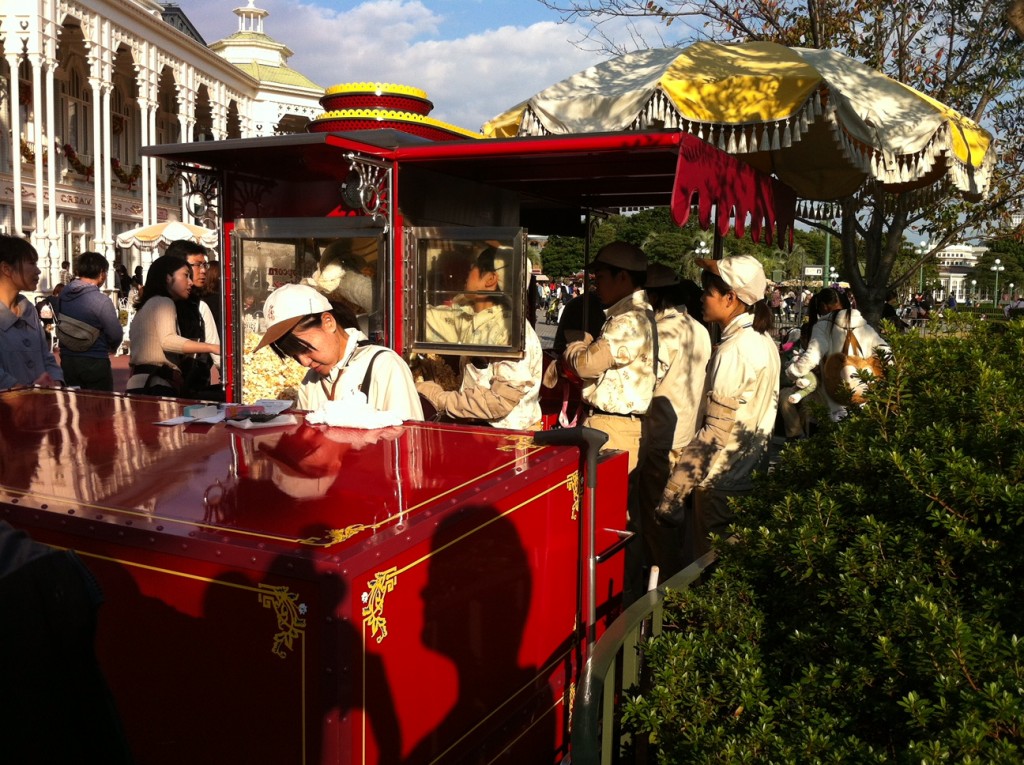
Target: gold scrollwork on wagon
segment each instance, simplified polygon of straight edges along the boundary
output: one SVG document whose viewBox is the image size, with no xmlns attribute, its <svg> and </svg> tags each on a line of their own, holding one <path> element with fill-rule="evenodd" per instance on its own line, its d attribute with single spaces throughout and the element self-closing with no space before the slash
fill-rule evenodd
<svg viewBox="0 0 1024 765">
<path fill-rule="evenodd" d="M 506 452 L 521 451 L 525 451 L 535 446 L 532 435 L 511 435 L 506 437 L 506 444 L 496 447 L 496 451 Z"/>
<path fill-rule="evenodd" d="M 303 617 L 306 610 L 306 605 L 297 603 L 298 594 L 290 591 L 287 586 L 274 586 L 260 583 L 258 596 L 260 604 L 267 608 L 273 609 L 277 620 L 279 630 L 274 637 L 272 648 L 272 652 L 280 658 L 287 658 L 287 652 L 292 650 L 295 639 L 301 637 L 307 621 Z"/>
<path fill-rule="evenodd" d="M 362 532 L 367 530 L 368 526 L 364 524 L 355 524 L 342 529 L 333 529 L 329 531 L 330 544 L 335 544 L 344 542 Z"/>
<path fill-rule="evenodd" d="M 568 691 L 568 728 L 570 732 L 573 730 L 573 711 L 575 706 L 576 690 L 576 686 L 575 682 L 571 682 Z"/>
<path fill-rule="evenodd" d="M 571 520 L 577 520 L 581 501 L 581 480 L 579 472 L 573 472 L 567 479 L 565 485 L 568 490 L 573 493 L 573 502 L 571 512 Z"/>
<path fill-rule="evenodd" d="M 383 614 L 385 596 L 394 589 L 397 579 L 397 567 L 393 567 L 376 573 L 373 580 L 367 583 L 369 589 L 362 594 L 363 607 L 362 612 L 364 625 L 369 627 L 371 635 L 375 637 L 378 644 L 388 636 L 387 621 Z"/>
</svg>

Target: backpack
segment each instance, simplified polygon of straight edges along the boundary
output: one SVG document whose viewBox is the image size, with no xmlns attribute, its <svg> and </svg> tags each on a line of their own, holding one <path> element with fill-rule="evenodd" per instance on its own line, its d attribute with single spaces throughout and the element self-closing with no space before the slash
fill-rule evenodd
<svg viewBox="0 0 1024 765">
<path fill-rule="evenodd" d="M 861 371 L 867 371 L 875 378 L 884 377 L 884 369 L 880 360 L 873 355 L 865 357 L 857 339 L 849 324 L 852 311 L 847 308 L 847 324 L 846 335 L 841 352 L 829 353 L 822 365 L 822 381 L 824 389 L 830 398 L 841 403 L 863 404 L 865 400 L 864 395 L 868 386 L 866 381 L 861 378 Z M 835 322 L 834 315 L 831 320 L 834 326 Z"/>
</svg>

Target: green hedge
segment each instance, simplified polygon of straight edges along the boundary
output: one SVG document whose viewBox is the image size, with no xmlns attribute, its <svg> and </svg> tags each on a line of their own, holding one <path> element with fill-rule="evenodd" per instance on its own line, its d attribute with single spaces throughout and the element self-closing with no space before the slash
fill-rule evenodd
<svg viewBox="0 0 1024 765">
<path fill-rule="evenodd" d="M 1024 322 L 992 324 L 965 319 L 965 332 L 925 340 L 912 334 L 891 338 L 896 360 L 865 408 L 838 425 L 827 425 L 811 439 L 785 451 L 779 465 L 739 507 L 739 544 L 719 545 L 722 563 L 703 586 L 669 596 L 667 632 L 644 647 L 650 677 L 643 693 L 628 695 L 623 709 L 626 728 L 649 739 L 658 763 L 1019 763 L 1024 761 L 1024 666 L 1022 586 L 1024 582 L 1024 383 Z"/>
</svg>

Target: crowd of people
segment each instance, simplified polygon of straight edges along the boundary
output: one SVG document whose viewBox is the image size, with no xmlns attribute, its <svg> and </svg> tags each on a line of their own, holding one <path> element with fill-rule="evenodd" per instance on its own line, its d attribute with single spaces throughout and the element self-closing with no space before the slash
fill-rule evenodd
<svg viewBox="0 0 1024 765">
<path fill-rule="evenodd" d="M 308 411 L 359 395 L 372 410 L 392 413 L 400 420 L 422 420 L 425 412 L 439 419 L 521 430 L 541 428 L 540 388 L 575 383 L 582 393 L 581 424 L 607 434 L 606 448 L 627 453 L 629 524 L 642 543 L 627 548 L 627 595 L 641 595 L 652 566 L 668 576 L 706 552 L 711 535 L 724 535 L 733 519 L 732 498 L 751 491 L 753 473 L 766 467 L 771 439 L 779 426 L 791 440 L 808 436 L 816 400 L 832 418 L 841 418 L 852 404 L 812 380 L 825 359 L 854 340 L 864 358 L 886 350 L 886 343 L 849 301 L 849 293 L 830 288 L 797 294 L 768 283 L 762 265 L 751 255 L 695 261 L 702 273 L 700 286 L 649 260 L 641 248 L 621 241 L 604 245 L 587 268 L 591 286 L 585 290 L 582 279 L 545 287 L 548 302 L 557 301 L 558 319 L 552 362 L 547 369 L 537 334 L 527 322 L 522 358 L 480 356 L 471 347 L 459 360 L 456 388 L 414 374 L 400 354 L 369 342 L 352 310 L 307 284 L 290 284 L 272 291 L 262 307 L 259 345 L 307 369 L 297 404 Z M 0 237 L 0 389 L 34 385 L 113 390 L 109 353 L 123 343 L 123 328 L 115 304 L 102 292 L 111 264 L 97 252 L 77 255 L 71 277 L 46 303 L 58 342 L 54 354 L 40 314 L 21 293 L 35 291 L 40 273 L 35 250 L 24 239 Z M 129 327 L 130 369 L 126 393 L 217 400 L 224 396 L 212 373 L 221 363 L 219 269 L 202 246 L 185 240 L 172 243 L 143 276 L 118 265 L 115 281 L 119 296 L 133 301 L 134 314 Z M 427 309 L 426 323 L 446 342 L 491 347 L 507 344 L 510 312 L 504 283 L 510 252 L 490 246 L 477 253 L 448 253 L 436 263 L 453 298 Z M 775 321 L 795 310 L 809 317 L 780 347 L 773 331 Z M 77 338 L 71 323 L 85 327 Z"/>
<path fill-rule="evenodd" d="M 223 388 L 212 380 L 212 370 L 220 365 L 221 343 L 218 330 L 220 307 L 219 284 L 207 275 L 220 272 L 202 246 L 186 240 L 172 242 L 144 276 L 140 266 L 131 277 L 122 264 L 115 268 L 115 282 L 119 300 L 116 304 L 102 290 L 108 280 L 110 262 L 100 253 L 87 251 L 62 264 L 60 278 L 50 294 L 33 306 L 23 293 L 35 292 L 39 282 L 38 254 L 28 241 L 4 234 L 0 238 L 0 390 L 22 386 L 67 387 L 106 391 L 115 389 L 110 355 L 125 342 L 125 323 L 120 306 L 125 305 L 133 315 L 129 327 L 130 371 L 126 392 L 144 395 L 170 395 L 207 400 L 223 400 Z"/>
<path fill-rule="evenodd" d="M 889 346 L 856 309 L 850 291 L 828 286 L 817 293 L 770 284 L 760 263 L 748 255 L 696 261 L 702 272 L 701 285 L 684 280 L 664 265 L 649 264 L 641 249 L 619 241 L 602 248 L 588 268 L 594 282 L 590 294 L 570 297 L 563 310 L 553 346 L 562 380 L 575 380 L 582 386 L 583 424 L 607 433 L 607 448 L 621 449 L 629 455 L 629 525 L 643 543 L 626 549 L 626 598 L 638 597 L 649 584 L 649 571 L 656 566 L 663 580 L 709 550 L 711 536 L 725 536 L 734 518 L 731 499 L 752 491 L 754 473 L 766 468 L 772 441 L 806 438 L 817 415 L 840 419 L 859 403 L 868 378 L 858 372 L 862 365 L 879 372 Z M 816 385 L 821 368 L 829 357 L 840 357 L 855 368 L 841 367 L 838 382 Z M 780 343 L 775 326 L 802 318 Z M 550 373 L 544 384 L 559 384 Z"/>
</svg>

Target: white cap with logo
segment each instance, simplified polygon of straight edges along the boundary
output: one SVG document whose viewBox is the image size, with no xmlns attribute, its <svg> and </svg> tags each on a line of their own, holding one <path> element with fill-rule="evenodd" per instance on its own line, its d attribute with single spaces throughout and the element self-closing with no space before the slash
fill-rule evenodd
<svg viewBox="0 0 1024 765">
<path fill-rule="evenodd" d="M 764 298 L 767 287 L 767 280 L 761 263 L 751 255 L 728 256 L 719 260 L 697 259 L 696 263 L 700 268 L 708 270 L 722 278 L 725 282 L 737 295 L 742 302 L 747 305 L 753 305 Z"/>
<path fill-rule="evenodd" d="M 275 342 L 292 330 L 305 316 L 332 311 L 332 306 L 327 297 L 312 287 L 300 284 L 289 284 L 278 288 L 270 294 L 264 305 L 263 312 L 269 326 L 255 349 L 256 350 Z"/>
</svg>

